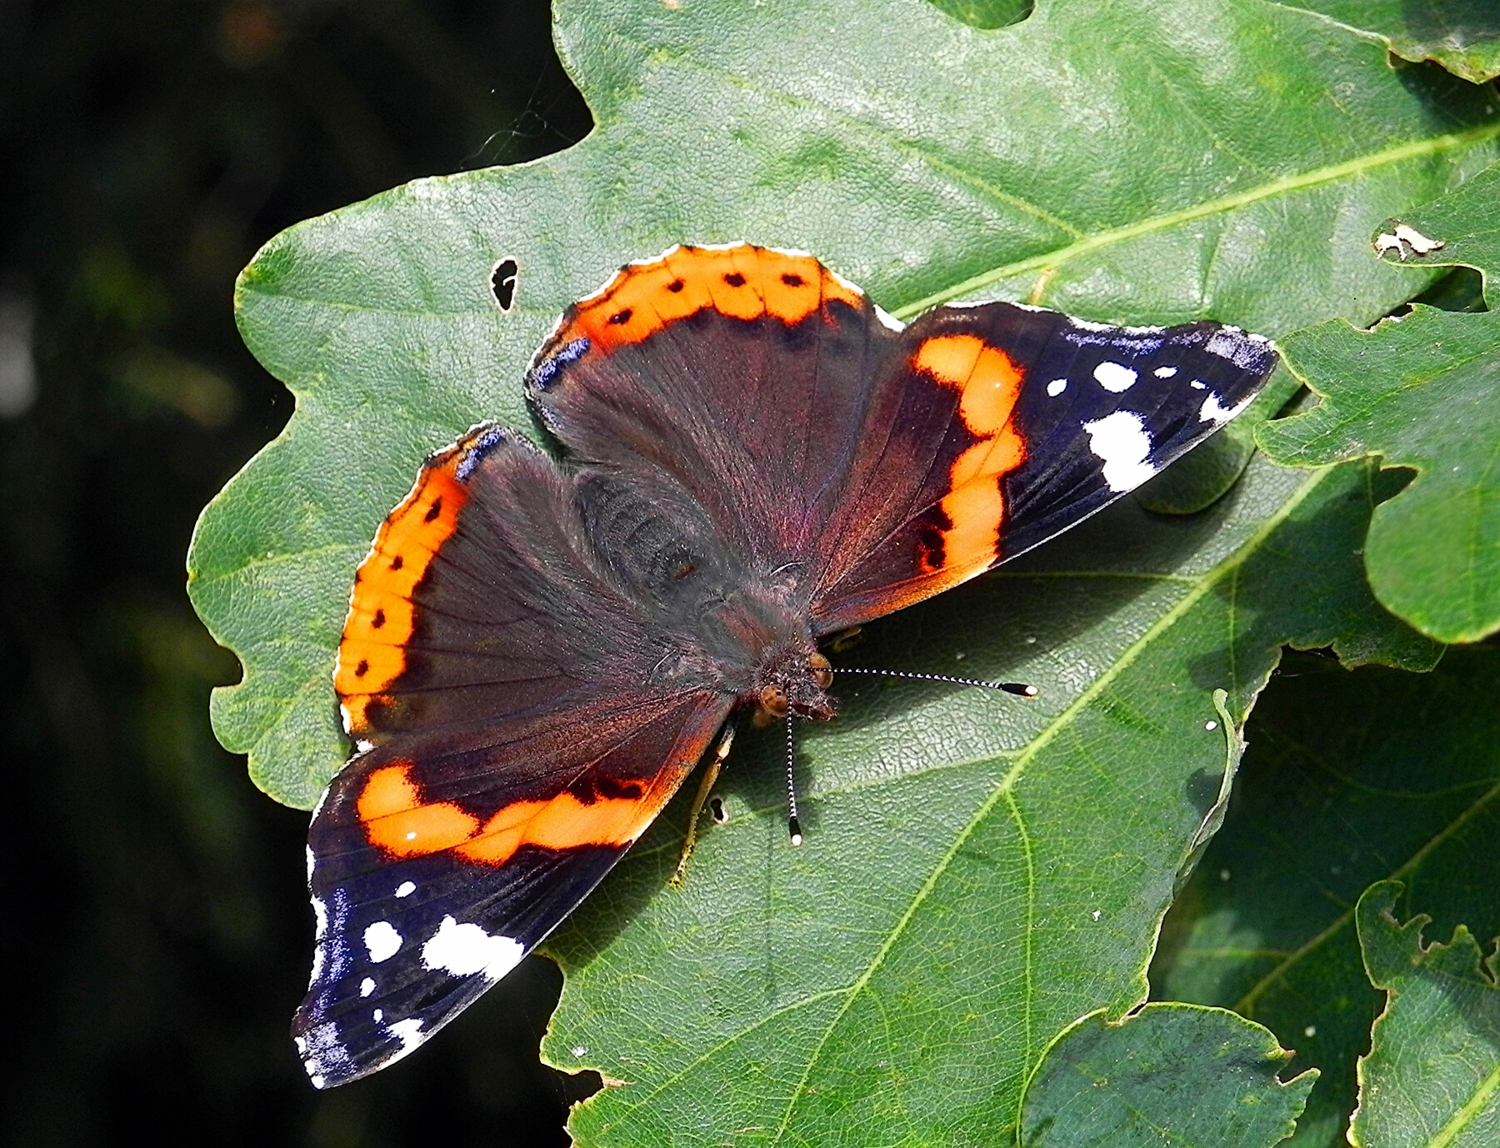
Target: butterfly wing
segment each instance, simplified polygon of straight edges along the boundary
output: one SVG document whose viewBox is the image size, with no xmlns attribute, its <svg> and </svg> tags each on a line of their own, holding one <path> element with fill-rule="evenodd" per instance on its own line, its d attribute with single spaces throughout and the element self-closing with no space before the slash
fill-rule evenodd
<svg viewBox="0 0 1500 1148">
<path fill-rule="evenodd" d="M 1006 303 L 936 308 L 904 328 L 809 256 L 737 245 L 721 249 L 681 248 L 623 269 L 602 291 L 570 308 L 527 374 L 529 394 L 543 421 L 575 457 L 628 474 L 635 487 L 706 510 L 705 525 L 745 556 L 752 578 L 795 578 L 817 634 L 833 633 L 948 589 L 1074 525 L 1154 474 L 1229 421 L 1262 386 L 1276 363 L 1275 349 L 1264 339 L 1207 321 L 1168 328 L 1119 328 L 1079 322 L 1059 313 Z"/>
<path fill-rule="evenodd" d="M 318 926 L 313 976 L 292 1028 L 313 1083 L 324 1088 L 366 1075 L 414 1048 L 509 970 L 571 911 L 646 828 L 689 772 L 727 715 L 732 698 L 679 665 L 681 649 L 603 563 L 582 523 L 577 484 L 544 453 L 488 425 L 428 460 L 411 495 L 389 516 L 359 572 L 334 677 L 349 730 L 361 751 L 330 785 L 309 829 L 309 880 Z"/>
<path fill-rule="evenodd" d="M 865 451 L 856 458 L 848 480 L 848 546 L 820 586 L 812 609 L 820 632 L 833 632 L 924 599 L 1006 561 L 1075 525 L 1138 486 L 1227 423 L 1257 394 L 1278 362 L 1269 341 L 1208 320 L 1167 328 L 1122 328 L 1081 322 L 1059 313 L 1005 302 L 971 307 L 944 307 L 925 313 L 893 341 L 874 387 L 878 399 Z M 902 475 L 914 456 L 922 465 Z"/>
</svg>

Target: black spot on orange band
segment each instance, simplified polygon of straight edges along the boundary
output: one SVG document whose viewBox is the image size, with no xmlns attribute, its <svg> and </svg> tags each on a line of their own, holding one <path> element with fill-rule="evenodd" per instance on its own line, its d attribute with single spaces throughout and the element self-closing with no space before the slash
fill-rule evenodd
<svg viewBox="0 0 1500 1148">
<path fill-rule="evenodd" d="M 912 366 L 943 386 L 960 392 L 959 414 L 976 441 L 953 460 L 949 472 L 950 489 L 937 507 L 947 524 L 935 523 L 938 545 L 927 542 L 917 560 L 923 573 L 939 572 L 956 584 L 993 565 L 999 555 L 1001 527 L 1006 513 L 1000 480 L 1025 462 L 1026 446 L 1012 419 L 1025 372 L 1002 351 L 975 335 L 939 335 L 924 341 L 912 357 Z"/>
<path fill-rule="evenodd" d="M 617 346 L 640 342 L 670 323 L 709 308 L 729 316 L 748 320 L 770 315 L 789 325 L 798 323 L 836 299 L 858 309 L 865 304 L 862 293 L 831 274 L 810 256 L 789 254 L 744 244 L 721 249 L 677 247 L 655 261 L 624 267 L 600 293 L 571 307 L 547 346 L 561 350 L 581 344 L 607 351 Z M 545 352 L 536 370 L 539 385 L 545 386 L 552 376 L 543 368 L 548 358 Z"/>
<path fill-rule="evenodd" d="M 380 526 L 370 552 L 359 567 L 335 666 L 334 685 L 340 698 L 349 734 L 359 737 L 370 730 L 373 705 L 390 700 L 383 695 L 407 668 L 407 646 L 416 624 L 412 596 L 436 553 L 456 529 L 458 516 L 468 499 L 467 477 L 480 457 L 500 441 L 499 431 L 486 426 L 427 460 L 412 490 Z"/>
</svg>

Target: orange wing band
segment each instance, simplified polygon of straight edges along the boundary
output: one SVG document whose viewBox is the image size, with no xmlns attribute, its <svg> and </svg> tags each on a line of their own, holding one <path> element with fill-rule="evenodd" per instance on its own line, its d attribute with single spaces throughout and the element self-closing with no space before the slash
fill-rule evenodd
<svg viewBox="0 0 1500 1148">
<path fill-rule="evenodd" d="M 978 439 L 950 465 L 950 491 L 939 504 L 950 525 L 942 532 L 941 567 L 928 564 L 922 574 L 942 574 L 956 584 L 994 565 L 999 555 L 1001 526 L 1005 510 L 1000 478 L 1020 466 L 1027 454 L 1024 441 L 1011 420 L 1025 374 L 1003 351 L 972 335 L 937 336 L 922 343 L 913 358 L 913 366 L 941 384 L 960 391 L 960 414 L 968 431 Z"/>
<path fill-rule="evenodd" d="M 502 866 L 523 844 L 555 849 L 594 845 L 623 848 L 635 842 L 671 796 L 682 776 L 681 769 L 665 769 L 650 783 L 639 783 L 636 795 L 582 800 L 568 791 L 548 800 L 513 802 L 483 821 L 452 803 L 424 803 L 411 775 L 411 762 L 401 762 L 372 771 L 357 801 L 357 812 L 370 842 L 394 857 L 422 856 L 450 849 L 468 861 Z"/>
<path fill-rule="evenodd" d="M 437 551 L 455 530 L 459 512 L 468 500 L 467 488 L 454 476 L 458 464 L 468 451 L 467 439 L 429 459 L 411 492 L 389 515 L 377 533 L 371 550 L 358 569 L 335 668 L 334 685 L 341 700 L 347 731 L 354 737 L 369 731 L 368 708 L 403 673 L 406 663 L 405 650 L 415 628 L 412 596 Z"/>
<path fill-rule="evenodd" d="M 726 248 L 676 247 L 654 261 L 626 266 L 597 294 L 574 305 L 549 343 L 558 346 L 586 336 L 601 351 L 642 341 L 668 324 L 710 307 L 724 315 L 749 321 L 768 314 L 791 326 L 823 308 L 830 300 L 839 300 L 856 308 L 864 306 L 864 294 L 826 270 L 815 258 L 742 244 Z"/>
</svg>

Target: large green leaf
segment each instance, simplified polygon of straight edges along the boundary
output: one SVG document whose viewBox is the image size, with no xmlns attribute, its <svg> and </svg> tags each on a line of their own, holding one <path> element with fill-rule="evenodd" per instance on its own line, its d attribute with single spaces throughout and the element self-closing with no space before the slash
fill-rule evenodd
<svg viewBox="0 0 1500 1148">
<path fill-rule="evenodd" d="M 1373 520 L 1366 561 L 1371 583 L 1380 601 L 1423 631 L 1445 642 L 1474 641 L 1500 628 L 1500 311 L 1464 315 L 1418 305 L 1406 316 L 1363 333 L 1338 320 L 1292 335 L 1281 346 L 1289 365 L 1325 400 L 1309 413 L 1265 426 L 1257 435 L 1262 444 L 1284 462 L 1311 466 L 1377 454 L 1387 466 L 1408 466 L 1418 471 L 1408 490 L 1381 508 Z M 1440 264 L 1464 263 L 1483 270 L 1492 305 L 1500 266 L 1500 168 L 1489 169 L 1450 196 L 1402 217 L 1418 238 L 1444 245 L 1425 254 L 1403 246 L 1387 255 Z M 1402 236 L 1392 220 L 1386 234 Z"/>
<path fill-rule="evenodd" d="M 1227 1011 L 1185 1005 L 1151 1004 L 1114 1025 L 1097 1015 L 1085 1018 L 1058 1038 L 1028 1087 L 1023 1109 L 1022 1144 L 1027 1148 L 1159 1148 L 1164 1142 L 1191 1148 L 1268 1148 L 1290 1136 L 1317 1073 L 1314 1069 L 1283 1085 L 1276 1073 L 1289 1056 L 1267 1030 Z"/>
<path fill-rule="evenodd" d="M 1298 1054 L 1293 1067 L 1323 1069 L 1294 1142 L 1308 1148 L 1342 1147 L 1344 1126 L 1356 1097 L 1355 1067 L 1382 1001 L 1365 976 L 1356 929 L 1354 902 L 1371 882 L 1397 876 L 1406 883 L 1411 901 L 1449 930 L 1465 920 L 1483 937 L 1500 931 L 1500 753 L 1500 711 L 1494 703 L 1495 682 L 1500 679 L 1500 650 L 1451 649 L 1434 673 L 1420 677 L 1374 668 L 1350 674 L 1325 661 L 1298 658 L 1263 696 L 1256 709 L 1230 815 L 1167 921 L 1152 978 L 1154 996 L 1231 1007 L 1269 1027 Z"/>
<path fill-rule="evenodd" d="M 249 753 L 252 778 L 281 800 L 308 807 L 344 757 L 328 676 L 353 570 L 381 518 L 409 486 L 421 457 L 484 415 L 525 425 L 518 383 L 523 364 L 564 304 L 598 285 L 612 267 L 680 240 L 747 239 L 809 249 L 904 313 L 939 299 L 983 295 L 1042 300 L 1100 320 L 1167 321 L 1208 313 L 1273 335 L 1336 314 L 1367 323 L 1421 285 L 1369 259 L 1364 240 L 1372 223 L 1443 191 L 1492 157 L 1499 121 L 1482 93 L 1438 74 L 1392 74 L 1379 46 L 1316 17 L 1249 0 L 1048 4 L 1015 27 L 983 34 L 916 0 L 844 5 L 786 0 L 758 5 L 662 5 L 649 0 L 571 0 L 558 6 L 559 47 L 597 117 L 597 129 L 573 150 L 530 165 L 423 181 L 295 228 L 270 242 L 243 275 L 235 302 L 249 347 L 298 397 L 292 423 L 203 513 L 190 558 L 190 594 L 207 625 L 245 664 L 244 682 L 215 693 L 213 724 L 225 746 Z M 502 314 L 488 294 L 489 269 L 504 255 L 521 264 L 514 308 Z"/>
<path fill-rule="evenodd" d="M 1422 944 L 1422 929 L 1429 919 L 1420 915 L 1401 925 L 1391 913 L 1402 890 L 1397 882 L 1379 882 L 1366 891 L 1356 907 L 1356 921 L 1365 964 L 1372 982 L 1388 992 L 1388 1006 L 1373 1027 L 1371 1051 L 1360 1061 L 1361 1101 L 1350 1128 L 1350 1141 L 1358 1148 L 1490 1148 L 1500 1142 L 1500 967 L 1500 938 L 1495 941 L 1486 967 L 1479 943 L 1463 924 L 1457 926 L 1449 943 Z M 1493 889 L 1492 909 L 1500 911 L 1500 892 Z"/>
<path fill-rule="evenodd" d="M 1317 17 L 1252 0 L 1050 4 L 1017 26 L 983 34 L 915 0 L 839 5 L 777 0 L 755 6 L 572 0 L 558 9 L 560 47 L 599 124 L 579 147 L 536 164 L 421 182 L 296 228 L 268 244 L 241 279 L 236 305 L 247 343 L 299 399 L 290 427 L 204 511 L 190 561 L 191 593 L 206 622 L 246 663 L 245 682 L 215 695 L 215 728 L 274 796 L 306 806 L 342 760 L 328 673 L 354 566 L 425 453 L 484 415 L 523 425 L 519 370 L 559 310 L 621 262 L 681 240 L 745 239 L 811 249 L 904 315 L 949 297 L 1009 297 L 1054 304 L 1093 318 L 1151 323 L 1208 314 L 1275 335 L 1336 314 L 1368 323 L 1426 281 L 1368 257 L 1370 226 L 1454 185 L 1492 159 L 1500 123 L 1480 93 L 1431 70 L 1392 74 L 1379 46 Z M 1163 520 L 1128 502 L 997 574 L 871 627 L 854 663 L 1025 678 L 1043 690 L 1034 704 L 905 683 L 842 689 L 846 716 L 799 746 L 808 846 L 786 848 L 775 739 L 739 746 L 724 792 L 728 822 L 706 834 L 684 892 L 666 891 L 684 816 L 677 805 L 555 940 L 568 980 L 547 1048 L 556 1063 L 595 1066 L 615 1082 L 576 1114 L 579 1143 L 979 1143 L 1017 1134 L 1022 1086 L 1054 1038 L 1085 1013 L 1122 1014 L 1142 999 L 1156 924 L 1218 814 L 1226 744 L 1215 688 L 1240 722 L 1286 643 L 1333 647 L 1348 660 L 1431 667 L 1439 648 L 1378 608 L 1362 576 L 1358 551 L 1384 484 L 1368 463 L 1307 472 L 1259 460 L 1227 497 L 1200 514 Z M 514 308 L 500 312 L 489 297 L 489 269 L 504 255 L 521 264 Z"/>
<path fill-rule="evenodd" d="M 1350 27 L 1364 30 L 1383 39 L 1395 55 L 1410 61 L 1434 60 L 1469 81 L 1480 83 L 1500 75 L 1500 11 L 1492 0 L 1325 0 L 1306 0 L 1295 5 L 1298 9 L 1318 11 Z"/>
</svg>

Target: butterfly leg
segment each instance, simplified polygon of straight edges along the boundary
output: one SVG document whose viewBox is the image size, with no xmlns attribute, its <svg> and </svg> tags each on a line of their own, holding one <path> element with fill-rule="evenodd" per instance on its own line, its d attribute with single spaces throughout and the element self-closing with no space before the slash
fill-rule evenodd
<svg viewBox="0 0 1500 1148">
<path fill-rule="evenodd" d="M 735 726 L 731 723 L 726 725 L 711 759 L 704 770 L 703 776 L 691 807 L 686 834 L 678 864 L 669 883 L 676 889 L 683 885 L 689 860 L 695 848 L 698 822 L 703 808 L 722 768 L 732 745 Z"/>
</svg>

